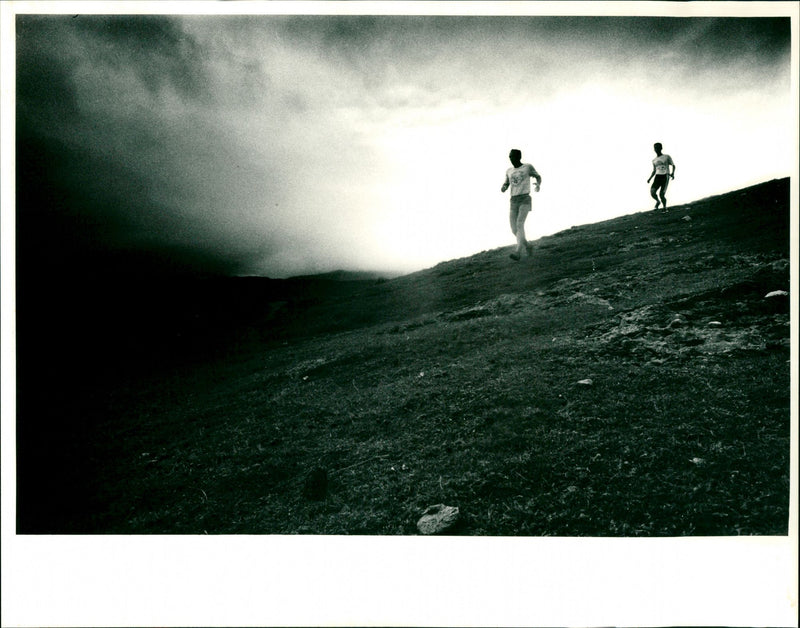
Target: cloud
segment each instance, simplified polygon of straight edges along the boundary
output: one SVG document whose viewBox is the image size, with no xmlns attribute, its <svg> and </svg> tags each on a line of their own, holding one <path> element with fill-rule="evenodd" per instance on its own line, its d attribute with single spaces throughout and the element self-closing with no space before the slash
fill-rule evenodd
<svg viewBox="0 0 800 628">
<path fill-rule="evenodd" d="M 674 126 L 714 111 L 722 121 L 738 106 L 776 108 L 775 94 L 789 86 L 789 19 L 321 16 L 18 16 L 18 235 L 24 258 L 55 266 L 65 258 L 113 252 L 145 252 L 153 258 L 219 272 L 282 275 L 319 270 L 420 265 L 502 243 L 508 238 L 502 222 L 478 209 L 497 206 L 496 181 L 510 143 L 533 146 L 549 181 L 579 176 L 592 186 L 594 173 L 581 171 L 580 151 L 592 140 L 622 169 L 633 168 L 631 140 L 648 147 L 654 134 L 673 146 L 683 129 Z M 559 202 L 583 205 L 573 190 L 561 190 Z M 672 119 L 672 125 L 645 125 L 642 115 L 653 121 Z"/>
<path fill-rule="evenodd" d="M 59 260 L 66 253 L 81 256 L 108 249 L 163 250 L 197 250 L 189 257 L 211 268 L 235 270 L 249 245 L 239 237 L 246 228 L 234 202 L 242 172 L 247 170 L 246 153 L 239 152 L 217 120 L 213 78 L 194 39 L 173 20 L 162 18 L 105 18 L 21 17 L 19 34 L 18 153 L 18 207 L 23 246 L 28 240 L 48 242 L 48 248 L 35 245 L 40 253 Z M 212 182 L 219 177 L 225 177 L 227 193 Z M 259 238 L 260 247 L 270 238 L 265 234 Z"/>
</svg>

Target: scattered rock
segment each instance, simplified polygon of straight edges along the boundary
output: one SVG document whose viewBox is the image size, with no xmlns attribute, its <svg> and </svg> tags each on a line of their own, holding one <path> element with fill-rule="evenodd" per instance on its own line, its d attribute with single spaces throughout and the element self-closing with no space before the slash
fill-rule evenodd
<svg viewBox="0 0 800 628">
<path fill-rule="evenodd" d="M 768 292 L 770 293 L 766 294 L 764 298 L 770 298 L 778 296 L 788 296 L 788 292 L 781 290 L 775 290 L 777 291 Z"/>
<path fill-rule="evenodd" d="M 708 322 L 708 326 L 717 327 L 722 326 L 722 323 L 719 321 L 713 320 L 715 321 L 710 321 Z"/>
<path fill-rule="evenodd" d="M 681 219 L 687 222 L 690 222 L 692 220 L 691 216 L 687 215 L 686 215 Z"/>
<path fill-rule="evenodd" d="M 589 378 L 581 380 L 577 382 L 577 384 L 582 385 L 590 386 L 593 384 L 593 380 Z"/>
<path fill-rule="evenodd" d="M 421 534 L 428 535 L 437 534 L 452 528 L 458 521 L 460 517 L 459 508 L 442 504 L 438 504 L 429 507 L 423 512 L 422 516 L 417 523 L 417 527 Z"/>
<path fill-rule="evenodd" d="M 567 302 L 572 302 L 578 300 L 580 300 L 586 303 L 606 307 L 610 310 L 614 309 L 608 300 L 602 298 L 594 295 L 588 295 L 580 291 L 575 293 L 567 299 Z"/>
<path fill-rule="evenodd" d="M 790 263 L 789 259 L 784 258 L 784 259 L 777 260 L 773 262 L 769 265 L 772 270 L 779 272 L 786 271 L 790 267 Z"/>
<path fill-rule="evenodd" d="M 490 308 L 486 306 L 479 306 L 470 308 L 456 312 L 448 316 L 448 320 L 456 322 L 482 317 L 489 316 L 493 313 Z"/>
<path fill-rule="evenodd" d="M 328 482 L 328 474 L 326 470 L 318 467 L 312 470 L 305 479 L 303 493 L 307 499 L 318 501 L 324 500 L 327 494 Z"/>
</svg>

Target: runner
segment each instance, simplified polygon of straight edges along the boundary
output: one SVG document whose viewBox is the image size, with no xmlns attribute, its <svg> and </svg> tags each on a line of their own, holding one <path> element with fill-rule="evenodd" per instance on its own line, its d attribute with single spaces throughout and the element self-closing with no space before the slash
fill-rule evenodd
<svg viewBox="0 0 800 628">
<path fill-rule="evenodd" d="M 652 162 L 653 166 L 653 170 L 647 181 L 649 183 L 655 177 L 650 189 L 650 193 L 652 197 L 656 202 L 654 209 L 659 209 L 660 202 L 665 210 L 667 205 L 666 193 L 670 179 L 674 179 L 675 165 L 670 155 L 666 154 L 662 154 L 662 143 L 654 143 L 654 149 L 657 156 Z M 669 171 L 669 166 L 672 166 L 672 172 Z"/>
<path fill-rule="evenodd" d="M 516 237 L 517 243 L 515 251 L 510 254 L 510 258 L 518 262 L 524 249 L 529 257 L 532 251 L 532 244 L 528 243 L 525 236 L 524 224 L 528 214 L 531 210 L 530 183 L 530 178 L 536 178 L 535 191 L 539 193 L 541 182 L 541 177 L 532 165 L 521 161 L 522 155 L 520 150 L 512 149 L 508 155 L 513 167 L 507 170 L 505 180 L 501 188 L 501 193 L 510 188 L 510 224 L 512 232 Z"/>
</svg>

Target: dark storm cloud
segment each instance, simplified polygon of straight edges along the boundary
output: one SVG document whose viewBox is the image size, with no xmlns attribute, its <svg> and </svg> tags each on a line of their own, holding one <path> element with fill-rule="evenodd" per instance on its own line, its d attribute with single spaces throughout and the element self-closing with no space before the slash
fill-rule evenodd
<svg viewBox="0 0 800 628">
<path fill-rule="evenodd" d="M 569 46 L 583 41 L 594 48 L 597 56 L 605 56 L 608 46 L 633 47 L 641 51 L 675 47 L 687 55 L 708 55 L 721 59 L 740 55 L 757 56 L 769 61 L 789 53 L 790 43 L 790 19 L 785 17 L 769 18 L 598 17 L 498 16 L 294 16 L 274 19 L 282 32 L 288 37 L 317 40 L 326 51 L 356 57 L 389 48 L 405 55 L 424 57 L 461 41 L 468 41 L 472 47 L 492 46 L 501 54 L 508 54 L 525 42 L 555 44 L 562 43 L 562 53 L 569 54 Z"/>
<path fill-rule="evenodd" d="M 176 23 L 168 18 L 149 16 L 116 16 L 106 17 L 80 16 L 74 20 L 77 27 L 89 36 L 96 36 L 100 45 L 104 48 L 105 61 L 113 68 L 134 67 L 142 80 L 153 92 L 167 85 L 176 88 L 187 97 L 202 97 L 205 76 L 202 70 L 201 50 L 194 40 L 180 29 Z"/>
<path fill-rule="evenodd" d="M 203 142 L 187 133 L 187 121 L 168 121 L 160 112 L 173 93 L 179 101 L 202 101 L 211 98 L 202 55 L 195 41 L 168 17 L 120 16 L 111 17 L 17 16 L 17 248 L 23 272 L 28 265 L 45 272 L 73 260 L 90 260 L 95 256 L 130 250 L 158 252 L 176 251 L 172 264 L 191 263 L 206 269 L 236 271 L 238 252 L 219 246 L 206 226 L 187 218 L 174 193 L 175 161 L 187 159 L 178 153 L 199 149 Z"/>
<path fill-rule="evenodd" d="M 69 113 L 75 114 L 75 85 L 73 79 L 79 65 L 89 63 L 107 66 L 110 71 L 133 69 L 144 84 L 154 92 L 168 85 L 179 90 L 186 96 L 201 97 L 205 77 L 203 72 L 200 52 L 195 42 L 167 17 L 133 16 L 78 16 L 74 17 L 23 15 L 17 17 L 17 95 L 22 109 L 42 107 L 49 113 L 67 105 L 73 106 Z M 80 54 L 70 42 L 89 42 L 84 54 Z"/>
<path fill-rule="evenodd" d="M 744 55 L 760 57 L 769 62 L 789 52 L 790 44 L 790 18 L 665 18 L 628 18 L 622 21 L 629 35 L 655 48 L 662 46 L 683 48 L 690 54 L 706 55 L 721 59 Z"/>
<path fill-rule="evenodd" d="M 484 89 L 483 97 L 499 103 L 515 97 L 519 89 L 534 80 L 538 94 L 549 94 L 564 88 L 563 76 L 552 77 L 558 71 L 569 73 L 573 81 L 592 81 L 598 77 L 664 73 L 665 83 L 674 78 L 683 89 L 702 91 L 709 85 L 705 72 L 731 76 L 744 71 L 749 75 L 788 66 L 790 50 L 790 18 L 726 18 L 488 16 L 295 16 L 275 19 L 278 30 L 288 40 L 307 41 L 313 50 L 359 69 L 366 89 L 376 91 L 394 78 L 411 72 L 428 93 L 466 93 L 479 83 Z"/>
<path fill-rule="evenodd" d="M 371 205 L 393 173 L 382 169 L 387 152 L 381 137 L 402 137 L 405 129 L 429 125 L 424 137 L 467 111 L 479 121 L 509 106 L 545 109 L 551 97 L 594 86 L 611 93 L 646 85 L 649 97 L 662 100 L 677 95 L 692 106 L 778 79 L 788 86 L 789 22 L 787 18 L 451 17 L 416 16 L 29 16 L 17 16 L 17 179 L 19 247 L 25 261 L 40 260 L 42 269 L 68 258 L 112 251 L 145 251 L 159 259 L 184 260 L 188 265 L 230 272 L 318 263 L 324 250 L 331 258 L 361 249 L 377 215 Z M 308 203 L 306 170 L 315 172 L 313 186 L 322 203 Z"/>
</svg>

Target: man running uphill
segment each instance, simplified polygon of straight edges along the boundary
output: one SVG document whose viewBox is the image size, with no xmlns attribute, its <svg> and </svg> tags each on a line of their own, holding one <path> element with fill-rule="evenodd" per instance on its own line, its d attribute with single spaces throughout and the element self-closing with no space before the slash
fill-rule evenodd
<svg viewBox="0 0 800 628">
<path fill-rule="evenodd" d="M 675 165 L 669 154 L 662 154 L 662 143 L 654 143 L 654 149 L 657 156 L 652 162 L 653 166 L 653 170 L 647 181 L 649 183 L 651 179 L 655 176 L 649 192 L 656 203 L 654 209 L 659 209 L 659 200 L 665 210 L 667 205 L 666 193 L 670 179 L 674 179 Z M 670 166 L 672 166 L 672 172 L 668 171 Z M 660 191 L 660 200 L 659 197 L 659 189 Z"/>
<path fill-rule="evenodd" d="M 520 260 L 523 249 L 530 257 L 532 246 L 526 241 L 524 226 L 528 214 L 531 210 L 530 183 L 530 178 L 536 179 L 535 192 L 539 191 L 541 183 L 541 177 L 531 164 L 521 163 L 522 154 L 520 150 L 512 149 L 508 155 L 513 167 L 507 170 L 505 180 L 501 188 L 501 193 L 510 188 L 510 224 L 512 232 L 516 237 L 517 243 L 516 250 L 509 255 L 515 261 Z"/>
</svg>

